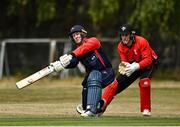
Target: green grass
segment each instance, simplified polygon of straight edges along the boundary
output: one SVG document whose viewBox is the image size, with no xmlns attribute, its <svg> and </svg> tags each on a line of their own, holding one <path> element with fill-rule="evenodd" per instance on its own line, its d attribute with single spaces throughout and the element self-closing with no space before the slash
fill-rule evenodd
<svg viewBox="0 0 180 127">
<path fill-rule="evenodd" d="M 164 118 L 154 117 L 150 118 L 138 117 L 123 117 L 107 116 L 109 117 L 91 118 L 73 117 L 62 117 L 56 118 L 58 117 L 50 118 L 1 118 L 0 121 L 0 125 L 7 126 L 5 125 L 12 126 L 23 126 L 27 125 L 32 126 L 42 126 L 40 125 L 47 126 L 54 126 L 58 125 L 58 126 L 62 125 L 75 126 L 114 126 L 137 126 L 145 126 L 149 125 L 154 126 L 175 126 L 180 125 L 179 121 L 180 119 L 178 118 Z"/>
<path fill-rule="evenodd" d="M 78 115 L 75 110 L 76 106 L 81 102 L 81 78 L 76 78 L 60 80 L 49 80 L 45 79 L 41 80 L 34 84 L 21 90 L 17 90 L 15 86 L 16 79 L 8 79 L 0 80 L 0 126 L 66 126 L 137 126 L 180 126 L 180 103 L 179 99 L 180 95 L 180 82 L 174 81 L 153 81 L 152 86 L 152 117 L 143 117 L 140 112 L 139 105 L 139 92 L 138 83 L 136 82 L 129 88 L 118 95 L 114 99 L 105 112 L 102 117 L 88 118 L 83 118 Z"/>
</svg>

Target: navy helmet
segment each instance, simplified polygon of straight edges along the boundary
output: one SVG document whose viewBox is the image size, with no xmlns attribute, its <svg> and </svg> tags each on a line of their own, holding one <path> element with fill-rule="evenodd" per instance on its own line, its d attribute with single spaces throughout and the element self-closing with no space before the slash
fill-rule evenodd
<svg viewBox="0 0 180 127">
<path fill-rule="evenodd" d="M 83 26 L 79 25 L 75 25 L 70 29 L 69 36 L 73 36 L 71 35 L 76 32 L 81 32 L 85 34 L 87 34 L 87 32 L 84 28 Z"/>
<path fill-rule="evenodd" d="M 133 32 L 132 26 L 128 24 L 125 24 L 121 26 L 119 30 L 119 34 L 122 35 L 124 35 L 133 34 L 134 30 Z"/>
<path fill-rule="evenodd" d="M 119 29 L 118 34 L 119 32 L 120 39 L 121 41 L 121 36 L 124 35 L 130 35 L 130 39 L 134 41 L 134 36 L 135 32 L 131 25 L 127 24 L 122 25 Z"/>
<path fill-rule="evenodd" d="M 75 43 L 75 41 L 72 36 L 73 33 L 77 32 L 81 32 L 81 33 L 82 41 L 85 36 L 86 38 L 87 33 L 88 32 L 84 29 L 85 28 L 80 25 L 74 25 L 70 30 L 69 34 L 68 34 L 71 41 Z"/>
</svg>

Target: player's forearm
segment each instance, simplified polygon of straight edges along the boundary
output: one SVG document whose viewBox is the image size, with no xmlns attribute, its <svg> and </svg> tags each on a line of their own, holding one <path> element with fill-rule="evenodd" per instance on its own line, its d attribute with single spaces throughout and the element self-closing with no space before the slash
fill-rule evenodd
<svg viewBox="0 0 180 127">
<path fill-rule="evenodd" d="M 73 56 L 72 61 L 71 59 L 70 64 L 65 68 L 67 69 L 74 68 L 78 65 L 79 61 L 77 57 Z"/>
</svg>

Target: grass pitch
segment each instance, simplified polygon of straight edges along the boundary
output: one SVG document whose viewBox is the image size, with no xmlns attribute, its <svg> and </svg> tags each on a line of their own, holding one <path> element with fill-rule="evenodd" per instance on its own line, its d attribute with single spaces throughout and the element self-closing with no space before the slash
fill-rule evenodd
<svg viewBox="0 0 180 127">
<path fill-rule="evenodd" d="M 82 78 L 72 78 L 61 80 L 53 80 L 43 79 L 21 90 L 18 90 L 15 85 L 15 83 L 18 79 L 11 78 L 7 79 L 0 80 L 0 125 L 7 126 L 67 126 L 132 126 L 136 125 L 141 126 L 173 126 L 177 125 L 180 126 L 180 82 L 170 81 L 153 81 L 152 84 L 152 117 L 143 117 L 140 112 L 139 105 L 139 91 L 138 82 L 136 82 L 127 89 L 120 94 L 116 96 L 105 112 L 102 117 L 94 118 L 82 118 L 76 113 L 75 109 L 77 105 L 81 102 L 81 82 Z"/>
</svg>

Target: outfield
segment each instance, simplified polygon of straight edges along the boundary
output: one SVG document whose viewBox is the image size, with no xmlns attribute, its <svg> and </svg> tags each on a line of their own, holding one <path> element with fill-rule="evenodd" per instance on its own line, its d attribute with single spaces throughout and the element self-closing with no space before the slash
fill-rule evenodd
<svg viewBox="0 0 180 127">
<path fill-rule="evenodd" d="M 41 80 L 34 84 L 22 90 L 17 90 L 15 83 L 18 79 L 10 78 L 8 79 L 3 79 L 0 83 L 0 125 L 19 126 L 23 126 L 27 125 L 31 126 L 35 125 L 40 126 L 49 126 L 62 125 L 77 126 L 75 125 L 84 126 L 88 125 L 95 126 L 102 126 L 100 125 L 108 126 L 112 125 L 120 126 L 125 125 L 129 126 L 136 125 L 145 125 L 153 126 L 151 125 L 162 126 L 172 126 L 176 125 L 180 126 L 180 82 L 170 81 L 153 81 L 152 86 L 152 117 L 143 117 L 139 110 L 139 90 L 137 82 L 132 85 L 127 90 L 116 96 L 112 103 L 102 117 L 96 118 L 83 118 L 78 115 L 75 110 L 77 104 L 79 104 L 81 100 L 81 78 L 75 78 L 60 80 L 51 80 L 45 79 Z"/>
</svg>

